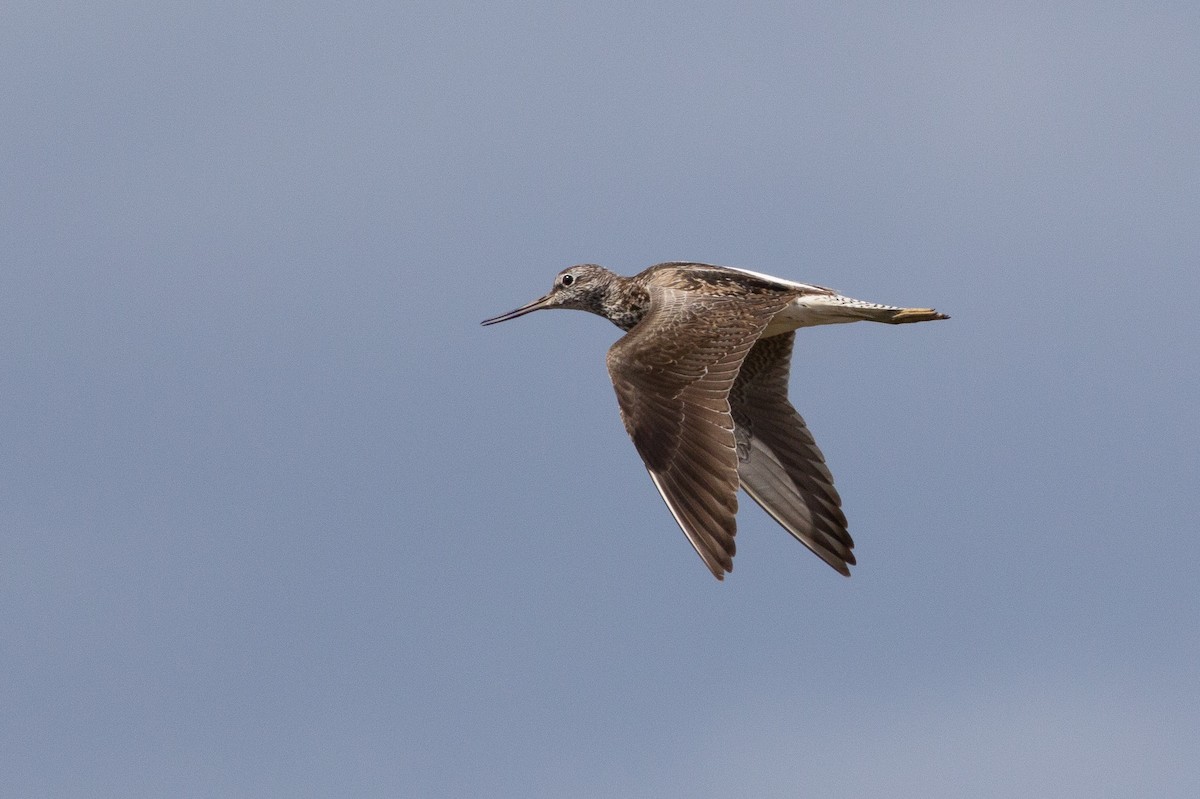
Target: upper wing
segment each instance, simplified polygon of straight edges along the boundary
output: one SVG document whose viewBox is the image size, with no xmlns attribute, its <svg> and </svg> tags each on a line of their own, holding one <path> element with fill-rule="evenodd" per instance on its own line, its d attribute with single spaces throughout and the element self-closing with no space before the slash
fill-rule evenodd
<svg viewBox="0 0 1200 799">
<path fill-rule="evenodd" d="M 730 395 L 731 411 L 735 422 L 741 484 L 748 494 L 795 537 L 840 573 L 849 576 L 849 566 L 856 562 L 852 552 L 853 543 L 830 472 L 802 417 L 795 411 L 788 399 L 788 378 L 794 333 L 786 333 L 757 341 L 746 357 Z"/>
<path fill-rule="evenodd" d="M 771 318 L 789 301 L 787 296 L 764 294 L 716 297 L 651 284 L 649 311 L 644 319 L 608 351 L 607 364 L 616 392 L 623 422 L 660 493 L 689 541 L 719 580 L 732 568 L 739 479 L 733 420 L 728 395 L 746 355 Z"/>
</svg>

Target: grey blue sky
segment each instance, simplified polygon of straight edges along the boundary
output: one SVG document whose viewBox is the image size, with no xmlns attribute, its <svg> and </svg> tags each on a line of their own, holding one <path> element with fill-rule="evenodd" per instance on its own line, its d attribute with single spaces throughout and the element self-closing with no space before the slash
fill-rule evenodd
<svg viewBox="0 0 1200 799">
<path fill-rule="evenodd" d="M 1200 796 L 1200 321 L 1200 6 L 1190 3 L 70 3 L 8 2 L 0 38 L 0 795 L 18 797 L 1030 797 Z M 735 572 L 715 582 L 672 521 L 621 427 L 603 356 L 620 331 L 588 314 L 542 313 L 484 330 L 477 322 L 541 295 L 561 267 L 590 260 L 627 274 L 673 258 L 717 262 L 835 287 L 855 297 L 950 312 L 951 322 L 897 328 L 865 324 L 801 331 L 791 390 L 835 473 L 860 556 L 854 578 L 842 579 L 744 500 Z"/>
</svg>

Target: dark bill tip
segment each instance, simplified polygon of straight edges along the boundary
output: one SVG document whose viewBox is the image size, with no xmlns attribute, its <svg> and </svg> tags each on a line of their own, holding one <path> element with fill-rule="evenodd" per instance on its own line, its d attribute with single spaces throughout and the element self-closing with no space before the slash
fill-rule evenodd
<svg viewBox="0 0 1200 799">
<path fill-rule="evenodd" d="M 549 294 L 519 308 L 504 314 L 482 321 L 481 325 L 486 326 L 516 318 L 544 307 L 549 299 Z"/>
</svg>

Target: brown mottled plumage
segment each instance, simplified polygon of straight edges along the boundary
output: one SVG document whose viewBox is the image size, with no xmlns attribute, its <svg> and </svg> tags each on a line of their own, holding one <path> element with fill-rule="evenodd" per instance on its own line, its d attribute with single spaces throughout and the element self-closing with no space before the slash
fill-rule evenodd
<svg viewBox="0 0 1200 799">
<path fill-rule="evenodd" d="M 896 324 L 949 318 L 931 309 L 894 307 L 855 300 L 823 287 L 789 281 L 743 270 L 698 263 L 672 262 L 654 265 L 630 279 L 591 263 L 562 270 L 549 294 L 509 313 L 482 322 L 489 325 L 541 309 L 570 308 L 600 314 L 628 333 L 610 348 L 607 361 L 623 421 L 658 490 L 690 542 L 718 580 L 732 570 L 738 485 L 795 537 L 842 575 L 854 564 L 853 543 L 830 472 L 804 421 L 788 401 L 788 376 L 795 328 L 863 320 Z"/>
</svg>

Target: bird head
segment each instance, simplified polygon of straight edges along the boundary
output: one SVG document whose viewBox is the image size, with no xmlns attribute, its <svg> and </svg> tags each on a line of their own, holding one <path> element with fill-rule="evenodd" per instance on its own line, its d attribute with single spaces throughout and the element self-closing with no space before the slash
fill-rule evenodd
<svg viewBox="0 0 1200 799">
<path fill-rule="evenodd" d="M 605 299 L 616 279 L 615 275 L 603 267 L 593 264 L 584 264 L 566 268 L 556 276 L 552 289 L 546 295 L 510 312 L 485 320 L 480 324 L 489 325 L 515 318 L 539 310 L 557 308 L 583 310 L 604 315 Z"/>
</svg>

